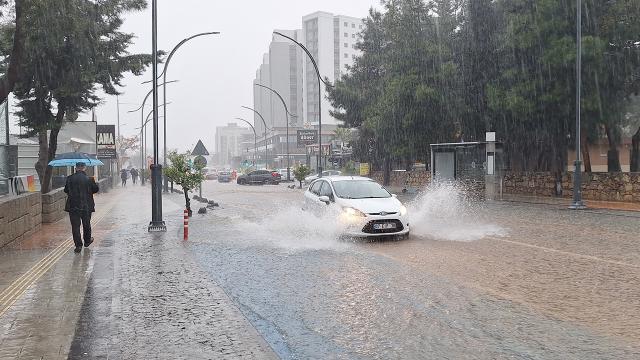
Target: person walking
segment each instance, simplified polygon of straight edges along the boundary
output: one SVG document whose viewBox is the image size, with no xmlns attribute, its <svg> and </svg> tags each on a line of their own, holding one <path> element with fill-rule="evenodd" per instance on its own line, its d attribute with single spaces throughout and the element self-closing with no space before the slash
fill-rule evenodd
<svg viewBox="0 0 640 360">
<path fill-rule="evenodd" d="M 121 178 L 121 185 L 122 187 L 126 187 L 126 184 L 128 176 L 127 171 L 126 169 L 122 169 L 120 174 Z"/>
<path fill-rule="evenodd" d="M 134 168 L 133 167 L 130 171 L 132 177 L 132 181 L 134 185 L 137 183 L 138 175 L 139 175 L 137 170 Z"/>
<path fill-rule="evenodd" d="M 84 246 L 88 247 L 93 241 L 91 226 L 91 216 L 95 209 L 95 204 L 93 195 L 99 191 L 99 187 L 93 177 L 88 177 L 85 172 L 86 168 L 86 164 L 79 161 L 76 165 L 76 172 L 72 175 L 67 177 L 64 191 L 67 195 L 65 207 L 65 211 L 69 213 L 72 230 L 73 239 L 75 244 L 75 253 L 80 253 L 82 248 L 84 238 Z M 81 224 L 83 232 L 81 238 L 80 228 Z"/>
</svg>

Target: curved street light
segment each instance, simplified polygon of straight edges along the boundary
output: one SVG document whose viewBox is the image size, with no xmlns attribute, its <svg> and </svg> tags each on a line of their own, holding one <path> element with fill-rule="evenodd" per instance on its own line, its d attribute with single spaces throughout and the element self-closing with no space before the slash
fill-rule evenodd
<svg viewBox="0 0 640 360">
<path fill-rule="evenodd" d="M 307 54 L 313 65 L 315 69 L 318 80 L 318 116 L 319 150 L 319 154 L 317 160 L 318 176 L 322 178 L 322 118 L 321 120 L 322 114 L 321 106 L 322 102 L 322 95 L 321 84 L 324 82 L 325 86 L 331 87 L 331 85 L 322 79 L 318 66 L 314 58 L 307 48 L 299 42 L 292 38 L 277 31 L 275 31 L 272 33 L 290 40 L 300 47 Z"/>
<path fill-rule="evenodd" d="M 582 199 L 582 184 L 581 177 L 582 173 L 581 146 L 581 93 L 582 81 L 581 82 L 582 71 L 582 0 L 577 0 L 577 6 L 576 39 L 577 48 L 576 65 L 576 155 L 574 175 L 573 201 L 569 208 L 575 210 L 582 210 L 587 208 Z"/>
<path fill-rule="evenodd" d="M 183 45 L 189 41 L 196 38 L 204 36 L 220 34 L 219 32 L 204 32 L 189 37 L 184 39 L 177 44 L 172 50 L 167 58 L 161 75 L 165 84 L 166 84 L 166 79 L 168 66 L 172 58 L 178 49 Z M 167 137 L 166 133 L 167 127 L 167 118 L 166 107 L 165 105 L 163 116 L 164 114 L 163 125 L 163 140 L 164 144 L 163 149 L 163 167 L 166 167 L 167 149 Z M 164 178 L 164 192 L 168 192 L 168 180 L 166 176 Z M 167 104 L 166 103 L 166 86 L 163 86 L 163 103 Z"/>
<path fill-rule="evenodd" d="M 139 111 L 141 111 L 141 127 L 143 127 L 145 123 L 144 114 L 144 108 L 148 99 L 152 94 L 153 92 L 153 87 L 147 94 L 144 99 L 140 107 L 134 110 L 128 111 L 128 113 L 133 113 Z M 161 84 L 161 85 L 165 86 L 167 85 L 165 84 L 178 82 L 180 80 L 171 80 L 173 81 L 166 82 L 166 81 Z M 141 180 L 141 185 L 145 184 L 144 176 Z M 145 168 L 144 163 L 144 157 L 141 163 L 143 169 Z M 141 145 L 144 140 L 144 136 L 142 136 L 141 139 Z M 143 151 L 141 148 L 141 152 Z"/>
<path fill-rule="evenodd" d="M 244 119 L 240 118 L 236 118 L 234 119 L 242 121 L 244 122 L 250 126 L 253 131 L 254 135 L 254 147 L 253 162 L 254 168 L 256 164 L 257 144 L 257 134 L 254 126 L 248 121 Z"/>
<path fill-rule="evenodd" d="M 290 174 L 290 161 L 289 138 L 289 116 L 298 117 L 295 115 L 290 113 L 286 103 L 282 96 L 275 90 L 273 88 L 260 84 L 256 83 L 255 86 L 261 87 L 269 90 L 278 96 L 283 105 L 285 110 L 286 130 L 286 136 L 287 142 L 286 146 L 287 160 L 287 181 L 291 181 Z"/>
<path fill-rule="evenodd" d="M 267 130 L 271 131 L 272 129 L 267 128 L 266 122 L 264 118 L 259 112 L 252 108 L 246 106 L 242 106 L 242 108 L 247 109 L 252 111 L 260 117 L 264 125 L 265 148 L 265 167 L 268 168 L 268 158 L 267 139 Z"/>
</svg>

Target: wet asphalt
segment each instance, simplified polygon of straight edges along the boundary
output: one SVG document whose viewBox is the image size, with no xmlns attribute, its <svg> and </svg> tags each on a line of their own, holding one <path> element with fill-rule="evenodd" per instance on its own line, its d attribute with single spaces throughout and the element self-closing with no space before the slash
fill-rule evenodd
<svg viewBox="0 0 640 360">
<path fill-rule="evenodd" d="M 632 359 L 640 357 L 640 319 L 636 316 L 640 307 L 640 238 L 637 234 L 640 216 L 635 213 L 592 211 L 577 214 L 556 206 L 509 203 L 477 204 L 456 198 L 450 189 L 436 189 L 420 199 L 406 199 L 413 214 L 412 234 L 408 240 L 360 241 L 340 241 L 330 220 L 301 212 L 302 192 L 282 186 L 242 186 L 207 182 L 202 194 L 223 206 L 191 221 L 191 237 L 187 246 L 196 263 L 224 290 L 280 358 L 288 359 L 387 359 L 398 358 L 443 359 Z"/>
</svg>

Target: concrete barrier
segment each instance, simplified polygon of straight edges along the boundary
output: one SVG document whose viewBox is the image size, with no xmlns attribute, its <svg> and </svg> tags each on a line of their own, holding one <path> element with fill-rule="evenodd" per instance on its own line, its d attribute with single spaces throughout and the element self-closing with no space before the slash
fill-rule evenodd
<svg viewBox="0 0 640 360">
<path fill-rule="evenodd" d="M 64 188 L 60 189 L 57 189 L 50 192 L 42 195 L 42 223 L 52 223 L 56 222 L 64 217 L 65 213 L 64 209 L 67 197 L 66 193 L 64 193 Z"/>
<path fill-rule="evenodd" d="M 28 237 L 41 228 L 42 222 L 42 195 L 39 193 L 29 193 L 0 199 L 0 248 L 15 241 Z"/>
</svg>

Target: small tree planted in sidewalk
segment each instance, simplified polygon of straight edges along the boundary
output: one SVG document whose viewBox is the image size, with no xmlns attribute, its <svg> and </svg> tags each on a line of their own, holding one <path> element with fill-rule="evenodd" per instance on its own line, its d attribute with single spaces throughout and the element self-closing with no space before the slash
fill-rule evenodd
<svg viewBox="0 0 640 360">
<path fill-rule="evenodd" d="M 306 165 L 302 164 L 293 169 L 293 174 L 295 178 L 295 179 L 299 181 L 300 187 L 301 189 L 302 187 L 302 182 L 311 172 L 309 168 Z"/>
<path fill-rule="evenodd" d="M 165 174 L 169 180 L 182 187 L 185 198 L 185 205 L 189 215 L 192 216 L 192 211 L 190 205 L 190 199 L 188 193 L 199 186 L 203 181 L 205 177 L 202 170 L 203 166 L 191 163 L 189 160 L 190 153 L 179 154 L 173 150 L 168 156 L 168 159 L 170 163 L 165 169 Z"/>
</svg>

